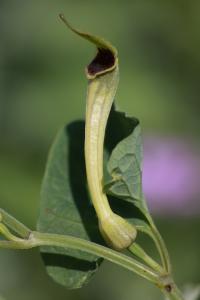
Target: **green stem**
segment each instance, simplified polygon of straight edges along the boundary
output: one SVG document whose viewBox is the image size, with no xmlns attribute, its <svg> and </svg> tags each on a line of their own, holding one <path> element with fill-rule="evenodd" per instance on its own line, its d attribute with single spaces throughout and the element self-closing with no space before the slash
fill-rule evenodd
<svg viewBox="0 0 200 300">
<path fill-rule="evenodd" d="M 9 240 L 4 240 L 0 241 L 0 248 L 19 249 L 28 249 L 39 246 L 51 246 L 69 248 L 87 252 L 92 254 L 97 255 L 125 268 L 158 285 L 159 279 L 159 275 L 157 273 L 141 263 L 125 255 L 111 249 L 76 237 L 54 234 L 43 233 L 32 231 L 28 239 L 24 239 L 14 236 L 8 229 L 5 225 L 1 223 L 0 226 L 0 232 Z"/>
<path fill-rule="evenodd" d="M 182 295 L 180 291 L 174 283 L 172 284 L 172 288 L 170 292 L 170 286 L 168 291 L 166 288 L 162 290 L 163 293 L 166 297 L 166 299 L 171 300 L 185 300 Z"/>
<path fill-rule="evenodd" d="M 0 248 L 15 249 L 28 249 L 40 246 L 51 246 L 75 249 L 96 255 L 116 264 L 129 270 L 155 284 L 164 294 L 170 300 L 184 300 L 180 292 L 173 282 L 172 278 L 164 273 L 159 265 L 155 262 L 141 249 L 139 245 L 132 246 L 129 250 L 143 259 L 143 260 L 156 270 L 153 270 L 149 267 L 126 255 L 106 247 L 75 237 L 55 234 L 43 233 L 32 231 L 14 218 L 2 210 L 0 210 L 0 232 L 5 238 L 5 240 L 0 240 Z M 19 235 L 17 237 L 11 232 L 15 232 Z"/>
<path fill-rule="evenodd" d="M 46 234 L 34 232 L 34 238 L 36 238 L 36 245 L 40 246 L 41 245 L 53 245 L 63 247 L 68 247 L 79 250 L 88 252 L 89 253 L 97 255 L 128 269 L 149 280 L 155 283 L 158 282 L 158 274 L 149 268 L 133 259 L 127 256 L 109 248 L 100 245 L 81 239 L 69 236 L 64 236 L 52 234 Z"/>
<path fill-rule="evenodd" d="M 157 272 L 164 275 L 165 274 L 167 275 L 164 269 L 153 259 L 136 243 L 134 243 L 129 247 L 129 251 L 136 256 L 141 259 L 150 267 Z"/>
<path fill-rule="evenodd" d="M 24 238 L 28 238 L 31 232 L 31 230 L 23 224 L 17 220 L 12 216 L 2 209 L 0 207 L 0 222 L 2 222 L 10 228 L 16 233 L 20 236 Z"/>
<path fill-rule="evenodd" d="M 164 268 L 168 274 L 171 274 L 171 266 L 169 254 L 163 239 L 158 230 L 150 214 L 149 215 L 148 213 L 147 218 L 151 227 L 152 233 L 152 237 L 155 243 L 157 248 L 160 255 L 161 260 Z"/>
</svg>

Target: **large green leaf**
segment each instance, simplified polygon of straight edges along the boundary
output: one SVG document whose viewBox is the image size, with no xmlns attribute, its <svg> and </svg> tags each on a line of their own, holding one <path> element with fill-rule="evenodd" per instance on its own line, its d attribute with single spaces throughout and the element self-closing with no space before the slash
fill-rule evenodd
<svg viewBox="0 0 200 300">
<path fill-rule="evenodd" d="M 38 221 L 38 230 L 45 232 L 71 235 L 95 242 L 102 242 L 98 228 L 97 219 L 93 208 L 89 200 L 86 185 L 86 179 L 84 159 L 84 122 L 75 122 L 64 128 L 60 131 L 52 147 L 49 155 L 42 187 L 40 213 Z M 49 275 L 57 282 L 69 288 L 78 288 L 89 281 L 90 277 L 95 273 L 101 260 L 97 257 L 83 252 L 73 250 L 50 247 L 41 247 L 42 256 L 44 261 Z"/>
<path fill-rule="evenodd" d="M 45 232 L 71 235 L 99 243 L 104 243 L 99 233 L 96 215 L 88 196 L 86 178 L 84 156 L 84 130 L 85 124 L 81 121 L 77 121 L 62 129 L 59 133 L 52 147 L 48 160 L 42 187 L 41 197 L 40 214 L 38 221 L 38 230 Z M 141 159 L 142 161 L 139 123 L 137 119 L 128 117 L 123 113 L 116 111 L 112 108 L 107 127 L 105 143 L 105 177 L 108 183 L 105 186 L 106 192 L 114 197 L 109 196 L 110 203 L 114 211 L 136 225 L 139 230 L 148 233 L 150 232 L 149 228 L 144 216 L 141 212 L 145 211 L 145 203 L 142 196 L 141 179 Z M 78 251 L 51 247 L 42 247 L 41 252 L 48 274 L 57 282 L 69 288 L 78 288 L 88 282 L 90 278 L 97 270 L 99 265 L 102 260 L 98 257 Z M 122 202 L 120 199 L 128 200 Z M 108 165 L 108 171 L 106 171 Z"/>
</svg>

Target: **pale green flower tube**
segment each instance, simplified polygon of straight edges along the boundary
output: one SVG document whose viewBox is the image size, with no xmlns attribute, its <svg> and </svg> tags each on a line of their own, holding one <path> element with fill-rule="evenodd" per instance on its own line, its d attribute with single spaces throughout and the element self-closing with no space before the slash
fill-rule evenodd
<svg viewBox="0 0 200 300">
<path fill-rule="evenodd" d="M 103 152 L 105 132 L 108 118 L 114 99 L 118 84 L 119 78 L 119 74 L 117 52 L 114 47 L 104 40 L 86 33 L 83 33 L 72 28 L 61 14 L 61 18 L 72 31 L 95 44 L 97 47 L 98 51 L 96 56 L 86 69 L 86 75 L 89 81 L 88 86 L 86 108 L 85 144 L 85 159 L 88 185 L 93 204 L 98 217 L 100 230 L 104 238 L 110 246 L 117 250 L 121 250 L 128 247 L 132 244 L 136 237 L 137 232 L 135 227 L 129 223 L 123 218 L 113 212 L 111 209 L 106 195 L 103 191 Z"/>
</svg>

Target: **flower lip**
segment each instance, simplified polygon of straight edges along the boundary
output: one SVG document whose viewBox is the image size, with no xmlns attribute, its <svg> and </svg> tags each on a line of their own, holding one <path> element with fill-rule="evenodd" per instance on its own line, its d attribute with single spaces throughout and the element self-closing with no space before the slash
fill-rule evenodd
<svg viewBox="0 0 200 300">
<path fill-rule="evenodd" d="M 95 57 L 92 61 L 87 67 L 87 74 L 91 77 L 93 78 L 108 71 L 112 70 L 115 65 L 115 61 L 116 59 L 113 52 L 109 49 L 102 48 L 98 48 L 98 51 Z"/>
<path fill-rule="evenodd" d="M 105 74 L 112 71 L 116 68 L 118 64 L 117 51 L 115 47 L 113 46 L 107 41 L 102 38 L 99 37 L 76 29 L 69 24 L 69 23 L 65 18 L 63 14 L 59 14 L 60 19 L 61 19 L 68 28 L 76 34 L 87 40 L 96 46 L 98 51 L 95 57 L 89 65 L 87 66 L 86 71 L 86 75 L 88 79 L 94 79 L 98 76 Z"/>
</svg>

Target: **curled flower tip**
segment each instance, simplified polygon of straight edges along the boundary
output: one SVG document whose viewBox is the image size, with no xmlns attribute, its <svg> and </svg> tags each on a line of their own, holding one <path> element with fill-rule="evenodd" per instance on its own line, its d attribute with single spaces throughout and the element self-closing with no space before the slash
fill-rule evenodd
<svg viewBox="0 0 200 300">
<path fill-rule="evenodd" d="M 86 75 L 88 79 L 94 79 L 99 76 L 105 74 L 114 70 L 118 65 L 118 59 L 117 50 L 111 43 L 100 37 L 94 35 L 87 32 L 84 32 L 77 29 L 72 26 L 65 17 L 64 14 L 60 13 L 59 17 L 64 24 L 73 32 L 79 36 L 95 45 L 97 49 L 97 52 L 95 57 L 91 62 L 86 68 Z"/>
</svg>

